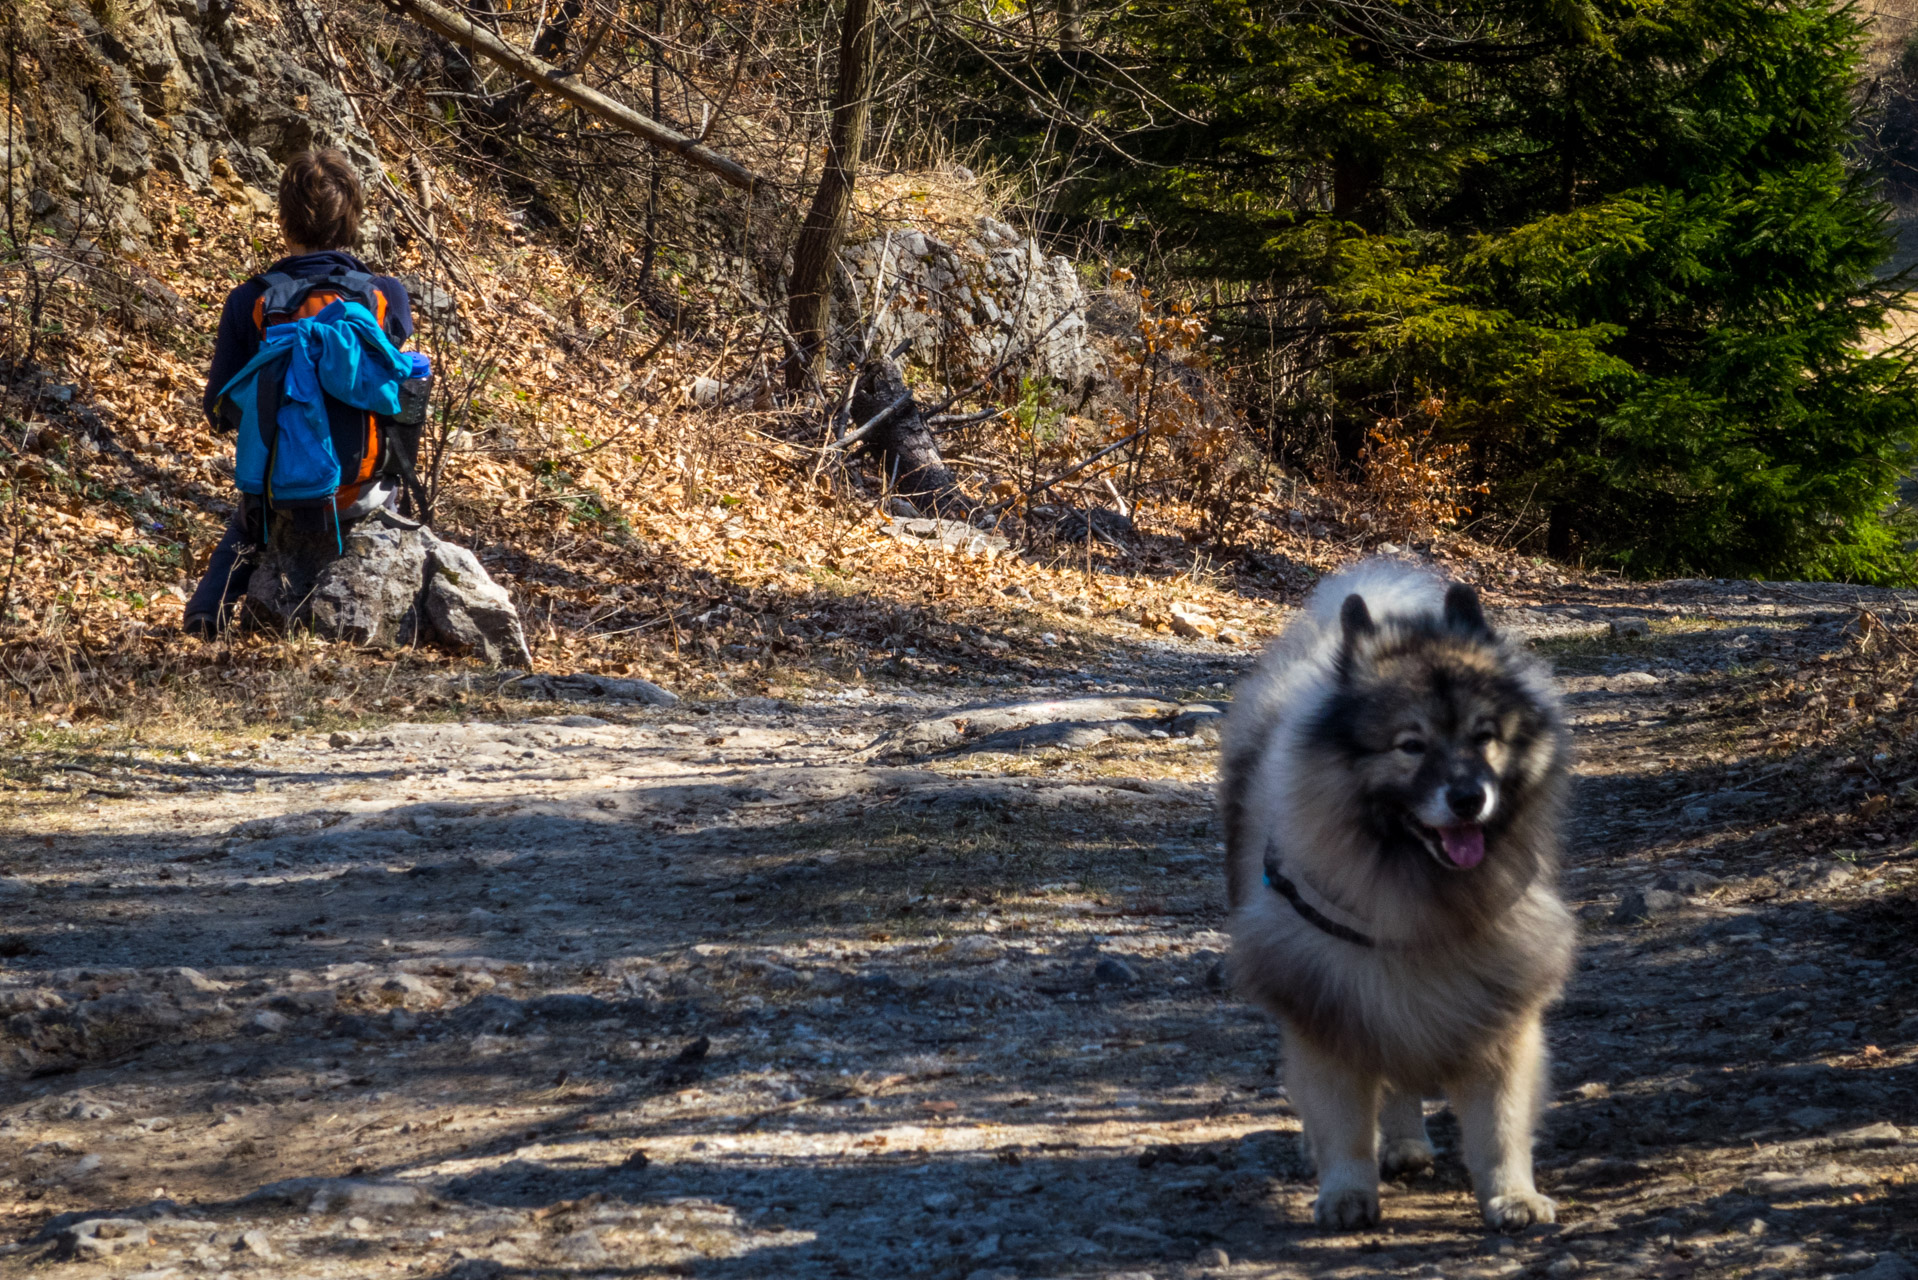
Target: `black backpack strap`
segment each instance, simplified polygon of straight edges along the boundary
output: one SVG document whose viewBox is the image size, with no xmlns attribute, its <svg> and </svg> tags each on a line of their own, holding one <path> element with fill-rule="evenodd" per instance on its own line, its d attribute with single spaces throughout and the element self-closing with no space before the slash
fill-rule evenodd
<svg viewBox="0 0 1918 1280">
<path fill-rule="evenodd" d="M 261 499 L 262 507 L 270 511 L 273 505 L 272 478 L 276 464 L 280 430 L 277 416 L 285 401 L 285 374 L 291 355 L 290 351 L 261 366 L 255 377 L 257 393 L 257 420 L 266 450 Z"/>
<path fill-rule="evenodd" d="M 259 277 L 264 287 L 261 302 L 262 329 L 273 322 L 273 317 L 289 315 L 296 310 L 319 278 L 296 278 L 283 272 L 268 272 Z"/>
<path fill-rule="evenodd" d="M 397 444 L 394 438 L 396 425 L 390 418 L 380 417 L 378 420 L 382 435 L 382 450 L 386 461 L 385 472 L 399 479 L 413 507 L 412 516 L 424 524 L 432 524 L 432 514 L 427 495 L 415 469 L 413 462 Z"/>
<path fill-rule="evenodd" d="M 379 306 L 375 296 L 378 292 L 376 277 L 369 273 L 361 271 L 344 270 L 332 273 L 322 278 L 342 296 L 361 302 L 372 314 L 379 315 Z"/>
</svg>

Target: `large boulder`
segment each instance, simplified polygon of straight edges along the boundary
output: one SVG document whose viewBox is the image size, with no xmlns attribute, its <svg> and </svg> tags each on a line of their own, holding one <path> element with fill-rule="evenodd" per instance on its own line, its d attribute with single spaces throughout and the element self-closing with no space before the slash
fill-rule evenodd
<svg viewBox="0 0 1918 1280">
<path fill-rule="evenodd" d="M 406 528 L 382 519 L 366 519 L 344 533 L 344 552 L 321 567 L 312 591 L 309 608 L 310 625 L 317 634 L 358 644 L 385 647 L 417 641 L 419 626 L 418 602 L 435 538 L 423 527 Z"/>
<path fill-rule="evenodd" d="M 1079 391 L 1103 378 L 1104 361 L 1092 344 L 1086 316 L 1088 298 L 1070 259 L 1044 253 L 1037 242 L 996 219 L 980 216 L 967 234 L 948 229 L 949 241 L 913 228 L 845 246 L 840 257 L 864 299 L 892 297 L 877 325 L 873 348 L 884 353 L 906 344 L 913 360 L 946 371 L 954 381 L 964 382 L 1002 359 Z"/>
<path fill-rule="evenodd" d="M 273 191 L 282 166 L 298 152 L 321 146 L 341 147 L 369 181 L 382 171 L 378 150 L 348 99 L 303 40 L 286 40 L 273 23 L 229 20 L 240 6 L 204 0 L 162 0 L 118 7 L 54 6 L 52 18 L 25 23 L 20 72 L 36 91 L 25 137 L 15 139 L 5 165 L 18 201 L 30 201 L 38 219 L 56 227 L 90 224 L 96 218 L 144 240 L 156 233 L 141 211 L 141 191 L 155 168 L 170 174 L 200 196 L 218 199 L 267 221 L 274 213 Z"/>
<path fill-rule="evenodd" d="M 421 603 L 432 632 L 440 643 L 459 652 L 473 653 L 495 666 L 511 660 L 532 664 L 517 611 L 506 591 L 491 580 L 470 550 L 435 538 L 428 552 L 428 566 Z"/>
<path fill-rule="evenodd" d="M 423 526 L 386 511 L 378 511 L 343 532 L 301 533 L 277 520 L 248 585 L 246 612 L 251 623 L 282 632 L 307 630 L 322 638 L 380 647 L 428 642 L 496 664 L 511 660 L 532 664 L 517 611 L 506 591 L 494 582 L 469 550 L 439 538 Z"/>
</svg>

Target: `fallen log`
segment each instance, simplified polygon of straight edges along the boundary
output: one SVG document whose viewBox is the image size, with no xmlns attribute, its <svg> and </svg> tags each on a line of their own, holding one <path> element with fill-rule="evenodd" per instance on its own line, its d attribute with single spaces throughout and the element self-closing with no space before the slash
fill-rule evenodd
<svg viewBox="0 0 1918 1280">
<path fill-rule="evenodd" d="M 612 125 L 676 155 L 751 194 L 773 184 L 741 164 L 585 85 L 576 76 L 508 43 L 433 0 L 387 0 L 393 9 L 429 30 L 486 57 L 525 80 Z"/>
<path fill-rule="evenodd" d="M 861 445 L 877 458 L 888 492 L 939 512 L 970 508 L 973 504 L 941 457 L 939 446 L 897 364 L 881 356 L 873 356 L 863 365 L 851 407 L 853 420 L 864 423 L 858 430 Z"/>
</svg>

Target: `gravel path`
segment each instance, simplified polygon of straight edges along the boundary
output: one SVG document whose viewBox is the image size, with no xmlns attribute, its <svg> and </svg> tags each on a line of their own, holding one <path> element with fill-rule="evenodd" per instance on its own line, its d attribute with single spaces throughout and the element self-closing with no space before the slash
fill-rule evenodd
<svg viewBox="0 0 1918 1280">
<path fill-rule="evenodd" d="M 0 1274 L 71 1275 L 814 1277 L 1695 1276 L 1918 1276 L 1918 1015 L 1911 936 L 1918 856 L 1862 824 L 1804 825 L 1804 794 L 1743 763 L 1733 693 L 1759 669 L 1838 651 L 1852 589 L 1682 583 L 1578 589 L 1499 616 L 1535 635 L 1567 686 L 1583 759 L 1567 886 L 1587 930 L 1577 979 L 1549 1021 L 1557 1083 L 1540 1139 L 1541 1185 L 1561 1203 L 1559 1224 L 1507 1239 L 1481 1230 L 1442 1113 L 1436 1173 L 1386 1190 L 1382 1228 L 1351 1236 L 1310 1229 L 1311 1182 L 1266 1018 L 1219 990 L 1223 894 L 1210 815 L 1211 712 L 1249 656 L 1217 645 L 1132 640 L 1026 686 L 849 688 L 795 702 L 744 701 L 489 723 L 399 725 L 360 741 L 294 737 L 210 761 L 161 750 L 64 762 L 0 841 Z M 970 752 L 967 703 L 1083 697 L 1084 731 Z M 1850 809 L 1859 779 L 1832 778 L 1826 809 Z M 1650 617 L 1649 637 L 1611 636 L 1611 622 Z"/>
</svg>

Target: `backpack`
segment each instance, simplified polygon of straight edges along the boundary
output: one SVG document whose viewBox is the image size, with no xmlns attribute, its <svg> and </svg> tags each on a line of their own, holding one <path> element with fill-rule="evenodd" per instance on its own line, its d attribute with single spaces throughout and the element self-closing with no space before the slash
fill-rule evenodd
<svg viewBox="0 0 1918 1280">
<path fill-rule="evenodd" d="M 338 520 L 369 484 L 383 479 L 397 482 L 416 517 L 430 521 L 430 512 L 415 468 L 432 378 L 423 357 L 413 357 L 414 375 L 400 380 L 397 411 L 388 413 L 354 407 L 328 393 L 324 395 L 329 442 L 280 436 L 273 428 L 277 414 L 262 418 L 270 458 L 259 495 L 268 511 L 285 513 L 298 527 L 311 531 Z M 341 269 L 305 278 L 272 271 L 260 277 L 265 288 L 253 307 L 253 321 L 263 340 L 271 327 L 314 318 L 335 302 L 347 300 L 366 309 L 384 337 L 389 302 L 369 272 Z M 236 427 L 246 414 L 223 390 L 220 409 L 223 420 Z M 260 372 L 260 385 L 278 384 L 286 369 L 285 355 Z M 337 463 L 336 477 L 327 485 L 326 453 Z"/>
</svg>

